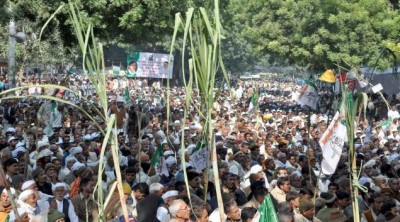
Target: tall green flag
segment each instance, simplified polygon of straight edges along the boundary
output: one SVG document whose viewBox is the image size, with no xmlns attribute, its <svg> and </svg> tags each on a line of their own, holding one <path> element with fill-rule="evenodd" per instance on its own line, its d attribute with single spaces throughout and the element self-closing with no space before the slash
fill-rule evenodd
<svg viewBox="0 0 400 222">
<path fill-rule="evenodd" d="M 257 108 L 259 96 L 257 92 L 255 91 L 253 91 L 250 101 L 249 108 L 248 107 L 248 112 L 252 111 L 256 106 Z"/>
<path fill-rule="evenodd" d="M 162 144 L 158 146 L 155 152 L 152 157 L 151 162 L 151 166 L 155 168 L 156 167 L 158 163 L 160 163 L 161 158 L 163 158 L 164 157 L 163 152 L 162 145 L 164 144 Z"/>
<path fill-rule="evenodd" d="M 162 142 L 161 145 L 158 146 L 155 152 L 152 157 L 151 161 L 151 165 L 155 170 L 158 175 L 162 175 L 169 176 L 168 167 L 167 169 L 166 162 L 164 156 L 163 149 L 163 145 L 167 142 Z"/>
<path fill-rule="evenodd" d="M 126 87 L 125 90 L 124 96 L 127 103 L 129 103 L 131 100 L 130 93 L 128 87 Z"/>
<path fill-rule="evenodd" d="M 272 202 L 271 196 L 272 195 L 268 194 L 261 205 L 258 210 L 259 216 L 260 216 L 258 221 L 261 222 L 279 222 L 275 209 Z"/>
</svg>

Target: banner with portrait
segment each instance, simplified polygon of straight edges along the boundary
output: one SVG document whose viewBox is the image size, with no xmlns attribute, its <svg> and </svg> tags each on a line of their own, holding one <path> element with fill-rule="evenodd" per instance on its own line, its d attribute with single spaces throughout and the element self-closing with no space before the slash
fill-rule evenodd
<svg viewBox="0 0 400 222">
<path fill-rule="evenodd" d="M 132 53 L 128 53 L 127 58 L 127 67 L 126 76 L 130 78 L 140 77 L 143 78 L 172 78 L 173 72 L 173 55 L 169 60 L 169 54 L 154 53 L 142 52 L 134 52 Z"/>
</svg>

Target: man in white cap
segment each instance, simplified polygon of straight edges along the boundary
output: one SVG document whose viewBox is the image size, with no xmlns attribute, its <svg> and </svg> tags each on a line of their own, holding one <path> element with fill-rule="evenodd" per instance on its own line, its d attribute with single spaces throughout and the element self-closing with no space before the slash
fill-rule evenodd
<svg viewBox="0 0 400 222">
<path fill-rule="evenodd" d="M 175 157 L 173 156 L 169 156 L 166 160 L 166 165 L 168 169 L 168 174 L 170 174 L 165 176 L 168 176 L 173 175 L 177 172 L 175 172 L 177 168 L 177 161 Z"/>
<path fill-rule="evenodd" d="M 8 147 L 10 151 L 14 151 L 16 148 L 16 146 L 18 142 L 17 138 L 13 136 L 9 137 L 7 141 L 8 141 Z"/>
<path fill-rule="evenodd" d="M 69 173 L 71 172 L 71 168 L 75 162 L 77 162 L 76 158 L 72 156 L 68 156 L 70 157 L 67 157 L 65 162 L 65 166 L 60 170 L 59 175 L 58 177 L 60 181 L 64 181 L 64 180 Z"/>
<path fill-rule="evenodd" d="M 65 198 L 66 192 L 66 184 L 64 183 L 56 183 L 56 184 L 52 186 L 52 189 L 54 197 L 49 199 L 50 207 L 60 212 L 64 213 L 66 222 L 79 222 L 79 218 L 76 214 L 74 207 L 72 203 L 69 199 Z"/>
<path fill-rule="evenodd" d="M 162 195 L 162 199 L 164 200 L 164 203 L 159 206 L 157 210 L 157 219 L 161 222 L 169 222 L 171 217 L 168 210 L 168 208 L 174 200 L 176 200 L 178 195 L 178 191 L 174 190 L 169 190 L 171 191 L 168 191 Z"/>
<path fill-rule="evenodd" d="M 88 167 L 85 166 L 85 164 L 79 162 L 75 162 L 72 166 L 71 168 L 71 172 L 65 177 L 64 182 L 68 184 L 71 184 L 76 178 L 80 176 L 81 178 L 86 177 L 90 174 L 91 174 L 92 170 Z"/>
<path fill-rule="evenodd" d="M 118 132 L 122 132 L 126 133 L 127 125 L 129 116 L 128 114 L 128 110 L 124 107 L 126 103 L 125 98 L 122 96 L 118 96 L 116 102 L 116 104 L 110 106 L 108 113 L 108 115 L 115 114 L 117 123 Z"/>
<path fill-rule="evenodd" d="M 14 136 L 15 132 L 16 132 L 15 128 L 11 127 L 10 127 L 6 130 L 6 134 L 5 132 L 6 136 Z"/>
<path fill-rule="evenodd" d="M 83 151 L 82 147 L 78 146 L 76 147 L 74 147 L 70 149 L 69 154 L 70 157 L 74 157 L 75 159 L 81 163 L 85 163 L 86 161 L 86 160 L 82 153 Z"/>
<path fill-rule="evenodd" d="M 21 215 L 25 213 L 27 213 L 30 220 L 31 221 L 35 215 L 37 215 L 40 213 L 36 207 L 37 197 L 37 196 L 33 190 L 28 189 L 24 191 L 19 195 L 18 200 L 17 202 L 19 206 L 17 209 L 19 215 Z M 12 211 L 9 216 L 9 222 L 15 222 L 16 220 L 16 216 L 14 211 Z"/>
<path fill-rule="evenodd" d="M 50 206 L 47 200 L 50 198 L 54 197 L 53 196 L 40 192 L 37 185 L 35 181 L 33 180 L 29 180 L 27 181 L 26 181 L 22 184 L 21 189 L 22 191 L 29 190 L 33 190 L 37 196 L 37 205 L 41 212 L 48 211 L 48 210 Z"/>
<path fill-rule="evenodd" d="M 178 120 L 176 120 L 173 125 L 173 130 L 171 134 L 170 135 L 170 140 L 173 141 L 174 145 L 178 145 L 180 144 L 181 136 L 180 137 L 181 133 L 181 122 Z"/>
</svg>

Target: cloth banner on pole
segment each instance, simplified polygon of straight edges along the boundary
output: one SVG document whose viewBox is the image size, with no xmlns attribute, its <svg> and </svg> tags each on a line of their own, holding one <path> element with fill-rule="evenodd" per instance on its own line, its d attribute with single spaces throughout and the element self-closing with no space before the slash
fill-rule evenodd
<svg viewBox="0 0 400 222">
<path fill-rule="evenodd" d="M 317 104 L 319 96 L 316 89 L 315 85 L 311 84 L 313 83 L 308 83 L 306 84 L 305 84 L 302 90 L 296 100 L 298 104 L 302 105 L 303 106 L 308 106 L 313 109 L 316 110 L 317 108 Z"/>
<path fill-rule="evenodd" d="M 203 148 L 196 151 L 190 156 L 190 160 L 191 160 L 193 164 L 196 169 L 197 170 L 201 171 L 208 167 L 208 152 L 206 148 Z"/>
<path fill-rule="evenodd" d="M 163 153 L 162 147 L 162 143 L 156 150 L 151 160 L 151 165 L 155 170 L 157 175 L 164 175 L 168 177 L 169 175 L 168 169 L 166 163 Z"/>
<path fill-rule="evenodd" d="M 255 92 L 254 91 L 251 97 L 249 106 L 248 111 L 248 112 L 252 111 L 256 106 L 257 108 L 258 103 L 258 99 L 259 97 L 257 93 Z"/>
<path fill-rule="evenodd" d="M 341 155 L 343 147 L 347 134 L 347 129 L 345 125 L 341 123 L 340 114 L 341 113 L 337 112 L 336 113 L 328 128 L 324 133 L 320 139 L 319 143 L 322 149 L 323 157 L 322 164 L 321 162 L 322 173 L 329 175 L 333 174 L 335 171 Z"/>
</svg>

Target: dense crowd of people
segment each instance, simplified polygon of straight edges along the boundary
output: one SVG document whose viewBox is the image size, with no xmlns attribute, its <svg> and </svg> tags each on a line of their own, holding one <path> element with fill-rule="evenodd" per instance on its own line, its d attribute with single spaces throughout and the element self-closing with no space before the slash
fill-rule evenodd
<svg viewBox="0 0 400 222">
<path fill-rule="evenodd" d="M 218 171 L 217 178 L 209 167 L 202 167 L 194 157 L 203 141 L 205 123 L 198 110 L 202 108 L 201 99 L 195 96 L 185 117 L 185 88 L 176 86 L 172 87 L 169 104 L 171 112 L 168 119 L 166 89 L 158 80 L 150 84 L 144 79 L 108 78 L 106 88 L 109 105 L 108 114 L 116 114 L 118 139 L 118 157 L 124 195 L 123 200 L 115 187 L 117 175 L 109 143 L 102 151 L 104 135 L 100 131 L 108 126 L 96 110 L 99 106 L 99 98 L 89 80 L 82 77 L 71 77 L 66 80 L 48 79 L 43 82 L 64 85 L 79 93 L 40 87 L 35 79 L 26 80 L 19 85 L 28 85 L 29 89 L 17 91 L 17 95 L 53 95 L 73 102 L 89 114 L 91 118 L 73 106 L 32 96 L 17 100 L 2 100 L 0 108 L 0 159 L 4 172 L 1 176 L 0 221 L 40 221 L 59 222 L 98 221 L 100 216 L 108 221 L 124 221 L 122 203 L 126 203 L 130 221 L 168 221 L 219 222 L 221 217 L 228 221 L 243 222 L 258 221 L 258 210 L 266 197 L 270 194 L 279 221 L 298 222 L 321 221 L 340 222 L 353 221 L 353 217 L 360 217 L 362 222 L 383 221 L 400 221 L 398 212 L 400 208 L 399 115 L 396 97 L 387 97 L 391 106 L 389 110 L 382 106 L 379 97 L 370 94 L 366 120 L 360 115 L 355 135 L 355 149 L 357 153 L 357 164 L 360 175 L 359 183 L 365 187 L 358 198 L 359 215 L 353 215 L 351 182 L 349 176 L 348 146 L 346 142 L 336 172 L 331 175 L 321 174 L 322 153 L 318 141 L 327 128 L 332 117 L 331 107 L 315 110 L 299 106 L 294 99 L 303 87 L 291 80 L 279 81 L 275 79 L 251 81 L 240 81 L 231 88 L 226 87 L 215 90 L 215 102 L 211 111 L 213 129 L 215 133 Z M 223 204 L 223 216 L 218 208 L 216 184 L 220 184 Z M 99 211 L 99 195 L 110 198 L 104 212 Z M 251 106 L 253 95 L 257 95 L 257 104 Z M 98 171 L 100 163 L 105 169 L 100 176 Z M 160 149 L 162 154 L 158 162 L 154 163 Z M 99 158 L 103 151 L 105 155 L 104 161 Z"/>
</svg>

